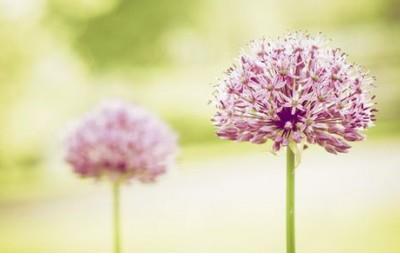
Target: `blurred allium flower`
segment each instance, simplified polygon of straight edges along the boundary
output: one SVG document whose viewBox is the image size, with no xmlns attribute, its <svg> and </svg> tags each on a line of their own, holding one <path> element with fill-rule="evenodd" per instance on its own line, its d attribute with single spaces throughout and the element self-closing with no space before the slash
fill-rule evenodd
<svg viewBox="0 0 400 275">
<path fill-rule="evenodd" d="M 322 145 L 329 153 L 347 152 L 350 147 L 347 141 L 358 141 L 363 139 L 362 130 L 372 126 L 375 119 L 373 98 L 368 91 L 373 85 L 374 79 L 358 66 L 348 62 L 345 54 L 339 49 L 326 47 L 324 39 L 319 36 L 314 37 L 303 33 L 295 33 L 274 41 L 265 40 L 253 41 L 248 52 L 241 54 L 236 65 L 232 66 L 218 85 L 215 95 L 215 101 L 218 110 L 213 119 L 218 136 L 225 139 L 250 142 L 260 144 L 272 139 L 274 152 L 278 151 L 282 146 L 293 145 L 302 149 L 305 142 Z"/>
<path fill-rule="evenodd" d="M 66 142 L 67 149 L 66 160 L 73 168 L 75 172 L 84 177 L 92 177 L 99 178 L 104 176 L 114 181 L 136 179 L 143 182 L 151 182 L 165 172 L 168 160 L 174 155 L 176 148 L 176 135 L 161 121 L 140 107 L 117 101 L 113 101 L 103 104 L 85 117 L 76 125 L 68 136 Z"/>
</svg>

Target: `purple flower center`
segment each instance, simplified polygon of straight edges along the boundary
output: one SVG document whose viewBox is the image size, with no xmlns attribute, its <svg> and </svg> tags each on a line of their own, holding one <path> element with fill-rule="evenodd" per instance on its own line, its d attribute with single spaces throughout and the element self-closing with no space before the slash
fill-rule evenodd
<svg viewBox="0 0 400 275">
<path fill-rule="evenodd" d="M 293 125 L 293 129 L 296 130 L 296 123 L 299 122 L 300 122 L 300 117 L 302 117 L 305 113 L 306 112 L 297 109 L 293 115 L 292 112 L 292 108 L 290 107 L 283 107 L 281 111 L 277 113 L 279 120 L 275 121 L 277 127 L 283 129 L 284 129 L 287 122 L 289 122 Z"/>
</svg>

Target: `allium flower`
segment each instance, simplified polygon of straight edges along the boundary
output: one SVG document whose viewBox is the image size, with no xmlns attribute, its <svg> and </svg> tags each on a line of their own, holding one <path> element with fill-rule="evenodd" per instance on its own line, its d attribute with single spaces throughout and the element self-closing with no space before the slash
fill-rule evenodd
<svg viewBox="0 0 400 275">
<path fill-rule="evenodd" d="M 347 152 L 350 146 L 347 142 L 363 140 L 362 130 L 372 126 L 375 119 L 374 96 L 369 95 L 369 90 L 373 85 L 374 79 L 360 67 L 348 62 L 346 56 L 340 49 L 326 47 L 325 40 L 318 36 L 312 36 L 302 33 L 294 33 L 273 41 L 262 39 L 251 43 L 248 52 L 241 54 L 236 64 L 229 69 L 217 87 L 215 101 L 218 110 L 213 119 L 219 137 L 230 140 L 245 141 L 260 144 L 272 139 L 274 152 L 279 151 L 282 146 L 294 145 L 302 148 L 304 143 L 317 144 L 323 147 L 330 153 Z"/>
<path fill-rule="evenodd" d="M 121 184 L 133 179 L 143 182 L 150 182 L 155 181 L 157 177 L 165 172 L 168 160 L 173 156 L 176 149 L 176 135 L 161 121 L 140 107 L 119 101 L 111 101 L 103 104 L 90 113 L 74 126 L 66 141 L 66 160 L 73 168 L 76 173 L 84 177 L 105 178 L 112 182 L 112 196 L 114 243 L 114 252 L 121 252 L 121 247 L 120 187 Z"/>
<path fill-rule="evenodd" d="M 66 160 L 73 168 L 76 173 L 84 177 L 92 177 L 99 178 L 104 176 L 114 181 L 136 179 L 143 182 L 151 182 L 165 172 L 167 163 L 176 150 L 176 135 L 161 121 L 140 107 L 117 101 L 105 103 L 89 114 L 75 126 L 67 139 L 67 147 Z"/>
</svg>

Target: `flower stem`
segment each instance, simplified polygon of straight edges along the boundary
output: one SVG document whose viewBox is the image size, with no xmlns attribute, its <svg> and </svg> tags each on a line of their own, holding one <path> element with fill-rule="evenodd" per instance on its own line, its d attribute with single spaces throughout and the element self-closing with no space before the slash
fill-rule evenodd
<svg viewBox="0 0 400 275">
<path fill-rule="evenodd" d="M 119 182 L 115 182 L 112 184 L 113 188 L 113 215 L 114 245 L 114 253 L 120 253 L 121 251 L 121 245 L 120 224 L 120 184 Z"/>
<path fill-rule="evenodd" d="M 287 165 L 286 170 L 287 168 L 286 175 L 287 179 L 286 200 L 286 253 L 295 253 L 295 156 L 291 149 L 287 146 Z"/>
</svg>

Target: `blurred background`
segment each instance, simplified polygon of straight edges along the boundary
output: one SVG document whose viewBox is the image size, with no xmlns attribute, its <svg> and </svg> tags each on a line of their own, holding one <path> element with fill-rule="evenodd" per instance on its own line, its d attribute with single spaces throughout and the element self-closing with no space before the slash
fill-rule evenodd
<svg viewBox="0 0 400 275">
<path fill-rule="evenodd" d="M 180 135 L 181 150 L 176 166 L 155 185 L 132 184 L 123 188 L 123 228 L 124 250 L 135 252 L 284 252 L 285 154 L 274 156 L 267 153 L 265 147 L 217 140 L 210 120 L 214 107 L 208 104 L 216 80 L 251 39 L 281 35 L 294 30 L 324 33 L 334 47 L 344 48 L 351 60 L 368 68 L 377 78 L 377 98 L 379 110 L 377 125 L 367 132 L 367 141 L 355 144 L 349 154 L 335 156 L 313 146 L 303 154 L 303 162 L 297 170 L 297 243 L 299 252 L 400 252 L 400 92 L 400 0 L 343 0 L 329 1 L 307 0 L 190 0 L 0 0 L 0 252 L 40 252 L 111 251 L 111 194 L 109 184 L 78 179 L 63 162 L 62 137 L 65 125 L 92 108 L 101 100 L 116 97 L 141 104 L 169 122 Z"/>
</svg>

